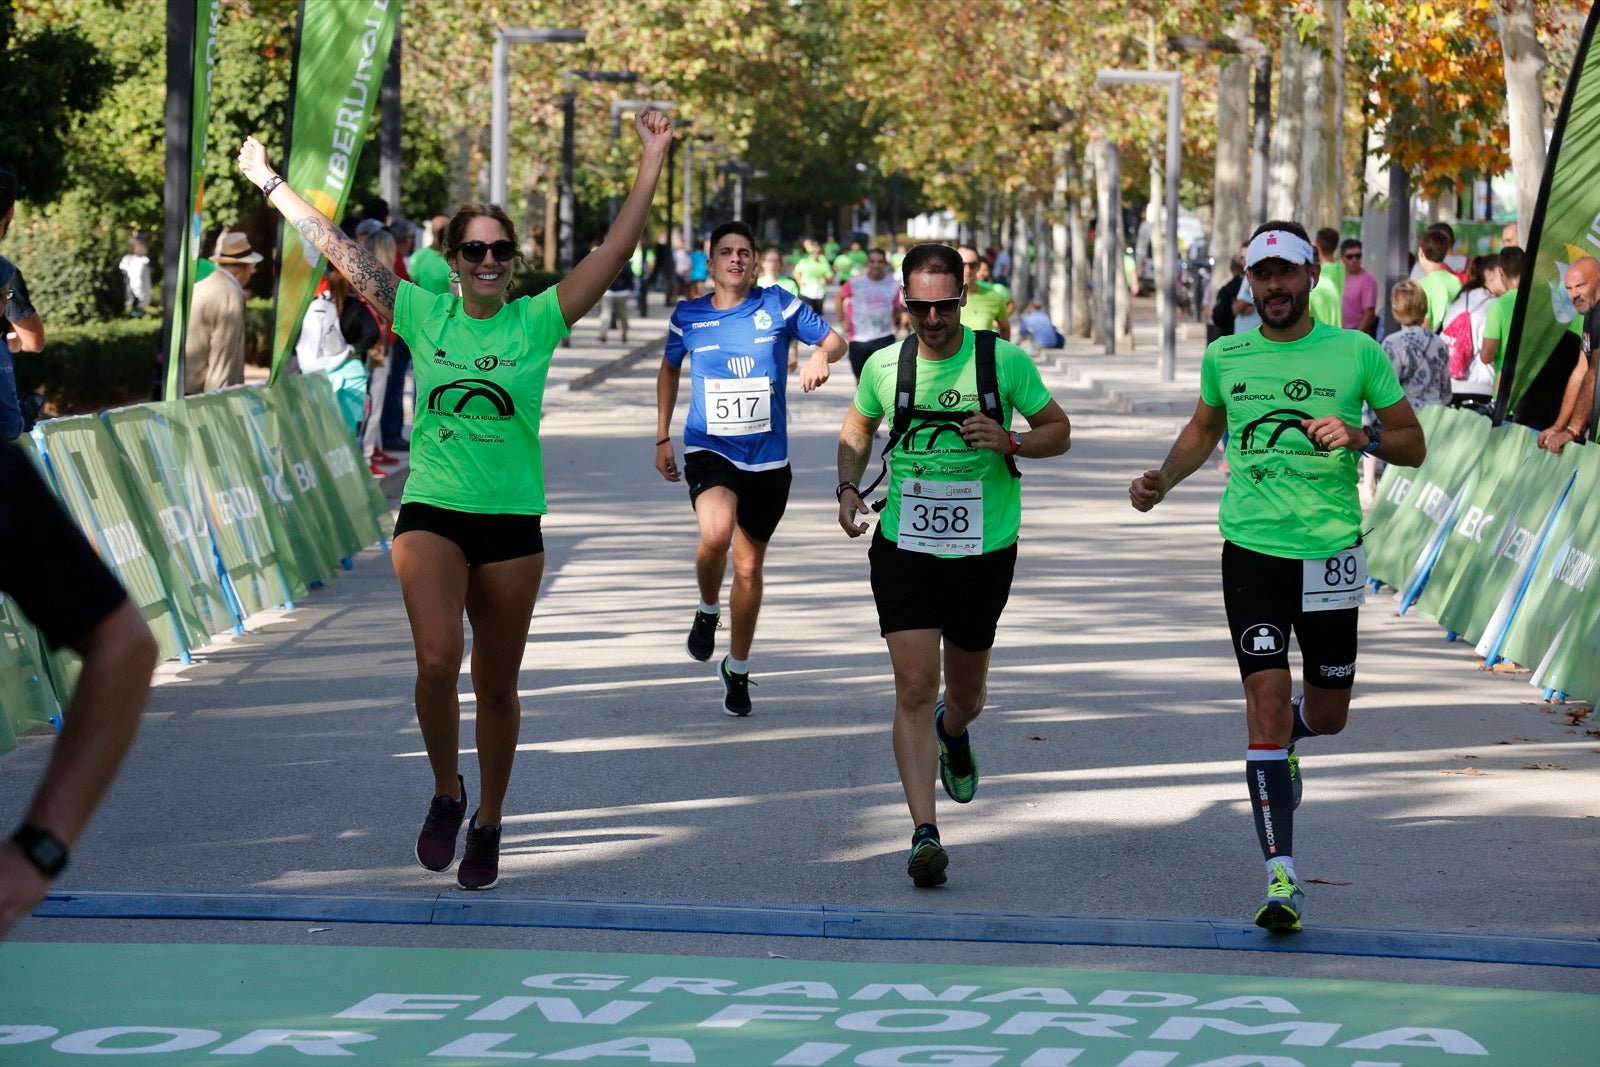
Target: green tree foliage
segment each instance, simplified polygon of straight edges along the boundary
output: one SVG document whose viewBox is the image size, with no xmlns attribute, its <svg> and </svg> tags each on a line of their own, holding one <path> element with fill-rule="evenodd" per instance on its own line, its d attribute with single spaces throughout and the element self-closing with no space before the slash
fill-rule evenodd
<svg viewBox="0 0 1600 1067">
<path fill-rule="evenodd" d="M 73 27 L 35 16 L 18 20 L 18 8 L 0 2 L 0 99 L 6 102 L 0 110 L 0 143 L 4 143 L 6 164 L 16 177 L 23 195 L 39 203 L 54 199 L 65 185 L 66 133 L 79 116 L 95 107 L 107 85 L 107 70 L 94 45 Z"/>
</svg>

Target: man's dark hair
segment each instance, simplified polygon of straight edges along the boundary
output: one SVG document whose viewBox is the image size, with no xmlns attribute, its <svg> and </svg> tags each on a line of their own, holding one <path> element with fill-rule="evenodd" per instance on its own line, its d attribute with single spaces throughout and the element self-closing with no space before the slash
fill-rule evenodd
<svg viewBox="0 0 1600 1067">
<path fill-rule="evenodd" d="M 1421 236 L 1418 241 L 1418 249 L 1428 260 L 1437 263 L 1442 263 L 1453 245 L 1453 240 L 1447 232 L 1431 225 Z"/>
<path fill-rule="evenodd" d="M 1427 228 L 1428 232 L 1436 230 L 1445 235 L 1452 248 L 1455 242 L 1455 234 L 1453 228 L 1447 223 L 1441 221 L 1430 224 Z"/>
<path fill-rule="evenodd" d="M 1341 255 L 1353 249 L 1364 249 L 1363 243 L 1360 239 L 1354 238 L 1347 238 L 1341 244 L 1339 250 Z"/>
<path fill-rule="evenodd" d="M 2 216 L 14 206 L 17 193 L 17 185 L 15 177 L 8 170 L 0 169 L 0 216 Z"/>
<path fill-rule="evenodd" d="M 390 214 L 390 206 L 384 198 L 374 196 L 363 202 L 361 219 L 376 219 L 387 224 Z"/>
<path fill-rule="evenodd" d="M 963 277 L 964 270 L 962 258 L 957 251 L 947 245 L 934 243 L 924 243 L 913 246 L 906 254 L 902 263 L 902 283 L 908 285 L 912 273 L 952 274 L 959 280 Z"/>
<path fill-rule="evenodd" d="M 740 220 L 733 220 L 722 224 L 712 231 L 710 237 L 710 246 L 713 253 L 724 237 L 731 235 L 742 237 L 749 245 L 753 253 L 756 247 L 755 236 L 751 227 L 746 223 Z"/>
<path fill-rule="evenodd" d="M 1339 232 L 1331 227 L 1324 227 L 1317 230 L 1315 243 L 1318 249 L 1324 256 L 1333 256 L 1339 248 Z"/>
<path fill-rule="evenodd" d="M 1524 251 L 1520 246 L 1510 245 L 1502 248 L 1498 255 L 1498 266 L 1507 279 L 1521 279 L 1525 264 L 1525 256 Z"/>
<path fill-rule="evenodd" d="M 1289 220 L 1268 220 L 1260 225 L 1253 231 L 1249 240 L 1253 241 L 1257 236 L 1267 232 L 1276 230 L 1290 233 L 1310 243 L 1310 239 L 1305 229 L 1299 223 Z"/>
</svg>

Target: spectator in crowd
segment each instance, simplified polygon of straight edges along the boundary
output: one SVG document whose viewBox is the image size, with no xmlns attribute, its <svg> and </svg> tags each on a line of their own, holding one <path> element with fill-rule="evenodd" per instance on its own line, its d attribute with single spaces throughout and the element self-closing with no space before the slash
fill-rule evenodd
<svg viewBox="0 0 1600 1067">
<path fill-rule="evenodd" d="M 148 240 L 136 231 L 129 239 L 127 252 L 119 262 L 119 268 L 124 280 L 124 309 L 130 315 L 141 315 L 148 308 L 151 298 L 151 278 Z"/>
<path fill-rule="evenodd" d="M 700 246 L 690 251 L 689 258 L 690 262 L 689 271 L 689 299 L 695 299 L 702 295 L 709 276 L 709 256 L 705 246 Z"/>
<path fill-rule="evenodd" d="M 1376 276 L 1363 267 L 1364 246 L 1360 240 L 1352 238 L 1344 240 L 1340 247 L 1340 256 L 1345 274 L 1341 325 L 1346 329 L 1354 329 L 1371 336 L 1375 335 L 1377 320 L 1376 310 L 1378 287 Z"/>
<path fill-rule="evenodd" d="M 4 313 L 0 328 L 0 439 L 11 440 L 19 436 L 31 420 L 31 415 L 37 411 L 37 404 L 29 403 L 30 411 L 25 411 L 16 386 L 13 358 L 16 354 L 42 352 L 45 342 L 42 320 L 31 303 L 23 274 L 8 260 L 0 256 L 0 308 Z M 15 178 L 7 171 L 0 169 L 0 240 L 5 237 L 14 218 L 17 189 Z"/>
<path fill-rule="evenodd" d="M 1018 342 L 1023 348 L 1034 355 L 1038 350 L 1061 348 L 1064 343 L 1062 336 L 1051 320 L 1041 301 L 1034 299 L 1019 320 Z"/>
<path fill-rule="evenodd" d="M 1417 268 L 1422 274 L 1417 280 L 1427 297 L 1428 311 L 1426 322 L 1428 329 L 1436 331 L 1441 328 L 1445 312 L 1463 287 L 1461 280 L 1444 262 L 1453 245 L 1453 230 L 1446 224 L 1439 223 L 1430 226 L 1418 240 Z"/>
<path fill-rule="evenodd" d="M 1244 281 L 1244 259 L 1242 253 L 1235 253 L 1229 260 L 1230 279 L 1216 290 L 1211 316 L 1211 327 L 1208 331 L 1207 343 L 1235 332 L 1236 317 L 1234 307 Z"/>
<path fill-rule="evenodd" d="M 447 216 L 437 215 L 430 220 L 428 228 L 430 241 L 413 252 L 408 263 L 409 272 L 413 281 L 427 291 L 439 295 L 447 295 L 451 292 L 450 267 L 440 250 L 443 246 L 447 227 L 450 221 Z"/>
<path fill-rule="evenodd" d="M 147 697 L 159 649 L 141 614 L 41 478 L 31 460 L 16 445 L 0 444 L 0 593 L 14 599 L 52 648 L 71 647 L 83 660 L 51 758 L 19 826 L 0 848 L 0 940 L 39 904 L 62 869 L 129 748 Z M 70 576 L 70 595 L 63 595 L 63 576 Z"/>
<path fill-rule="evenodd" d="M 1476 357 L 1482 346 L 1487 313 L 1497 294 L 1490 284 L 1499 280 L 1497 255 L 1479 255 L 1469 261 L 1467 278 L 1460 293 L 1447 309 L 1441 333 L 1450 351 L 1452 406 L 1484 407 L 1491 401 L 1494 375 L 1492 369 Z"/>
<path fill-rule="evenodd" d="M 597 339 L 600 344 L 606 344 L 609 327 L 618 328 L 622 344 L 627 344 L 629 315 L 629 303 L 633 298 L 636 282 L 634 269 L 626 263 L 610 284 L 605 295 Z"/>
<path fill-rule="evenodd" d="M 1012 263 L 1012 257 L 1006 248 L 1002 247 L 995 253 L 992 263 L 992 273 L 993 279 L 996 284 L 1009 287 Z"/>
<path fill-rule="evenodd" d="M 690 294 L 690 276 L 692 261 L 683 236 L 679 233 L 674 233 L 672 239 L 673 289 L 672 302 L 688 299 Z"/>
<path fill-rule="evenodd" d="M 367 398 L 366 358 L 380 343 L 381 329 L 372 311 L 353 290 L 347 278 L 338 268 L 329 264 L 323 285 L 308 307 L 295 351 L 297 362 L 302 373 L 325 371 L 334 387 L 335 396 L 353 439 L 358 438 Z"/>
<path fill-rule="evenodd" d="M 1331 227 L 1322 227 L 1316 233 L 1314 242 L 1319 262 L 1319 273 L 1317 282 L 1310 295 L 1310 309 L 1313 319 L 1335 328 L 1343 328 L 1343 292 L 1345 281 L 1345 268 L 1339 254 L 1339 232 Z"/>
<path fill-rule="evenodd" d="M 1383 339 L 1382 346 L 1414 411 L 1430 405 L 1450 403 L 1449 350 L 1440 336 L 1427 327 L 1428 298 L 1420 283 L 1407 280 L 1397 284 L 1391 294 L 1390 309 L 1400 328 Z"/>
<path fill-rule="evenodd" d="M 1563 281 L 1567 294 L 1579 314 L 1570 327 L 1580 337 L 1579 356 L 1569 377 L 1556 420 L 1538 435 L 1539 447 L 1558 454 L 1566 444 L 1593 437 L 1595 409 L 1596 371 L 1595 347 L 1600 338 L 1600 263 L 1588 255 L 1575 258 L 1566 270 Z"/>
<path fill-rule="evenodd" d="M 1242 280 L 1232 307 L 1234 315 L 1234 335 L 1241 334 L 1257 328 L 1261 325 L 1261 317 L 1256 308 L 1248 274 Z M 1241 246 L 1238 256 L 1241 265 L 1245 261 L 1247 246 Z"/>
<path fill-rule="evenodd" d="M 801 299 L 806 302 L 819 317 L 823 314 L 827 286 L 832 276 L 831 268 L 820 246 L 814 239 L 806 238 L 803 242 L 804 253 L 796 260 L 793 270 L 793 276 L 798 286 Z"/>
<path fill-rule="evenodd" d="M 1478 358 L 1485 364 L 1492 367 L 1494 379 L 1498 380 L 1508 338 L 1516 297 L 1524 267 L 1524 252 L 1519 246 L 1507 246 L 1501 250 L 1497 258 L 1498 273 L 1502 290 L 1486 311 Z"/>
<path fill-rule="evenodd" d="M 412 355 L 404 339 L 391 333 L 387 354 L 387 383 L 378 415 L 381 449 L 388 453 L 409 451 L 409 442 L 404 433 L 404 399 L 406 378 L 411 368 Z M 394 269 L 396 276 L 405 281 L 414 281 L 406 265 L 416 246 L 416 227 L 405 219 L 393 219 L 388 228 L 396 247 Z"/>
<path fill-rule="evenodd" d="M 240 231 L 224 230 L 217 238 L 211 259 L 217 268 L 195 284 L 185 342 L 185 392 L 190 395 L 244 383 L 246 293 L 244 288 L 263 256 L 251 248 L 247 235 Z"/>
</svg>

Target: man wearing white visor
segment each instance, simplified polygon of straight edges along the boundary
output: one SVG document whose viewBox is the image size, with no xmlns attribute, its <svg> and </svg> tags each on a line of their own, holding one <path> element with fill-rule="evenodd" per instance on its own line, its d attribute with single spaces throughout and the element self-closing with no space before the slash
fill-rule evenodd
<svg viewBox="0 0 1600 1067">
<path fill-rule="evenodd" d="M 1267 895 L 1255 912 L 1256 924 L 1271 931 L 1299 931 L 1304 902 L 1293 859 L 1293 815 L 1302 791 L 1296 741 L 1345 728 L 1355 672 L 1358 615 L 1366 579 L 1357 481 L 1358 456 L 1372 452 L 1389 463 L 1415 467 L 1425 458 L 1424 436 L 1383 349 L 1367 335 L 1316 323 L 1309 314 L 1309 295 L 1321 271 L 1305 230 L 1293 221 L 1269 221 L 1257 229 L 1246 248 L 1246 272 L 1262 322 L 1259 331 L 1223 337 L 1209 345 L 1203 357 L 1200 400 L 1159 470 L 1148 470 L 1130 484 L 1132 507 L 1147 512 L 1207 460 L 1225 429 L 1230 476 L 1219 508 L 1225 610 L 1245 693 L 1248 740 L 1246 777 L 1253 816 L 1269 879 Z M 1294 697 L 1287 642 L 1292 630 L 1301 648 L 1303 695 Z M 1378 425 L 1361 426 L 1363 402 L 1377 412 Z"/>
</svg>

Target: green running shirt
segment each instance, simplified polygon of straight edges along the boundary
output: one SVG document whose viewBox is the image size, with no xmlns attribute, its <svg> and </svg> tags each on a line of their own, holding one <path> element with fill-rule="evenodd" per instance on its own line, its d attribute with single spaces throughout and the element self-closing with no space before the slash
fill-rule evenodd
<svg viewBox="0 0 1600 1067">
<path fill-rule="evenodd" d="M 402 499 L 459 511 L 489 514 L 545 514 L 547 510 L 539 435 L 542 401 L 553 350 L 570 331 L 563 320 L 555 286 L 504 305 L 491 320 L 469 318 L 458 297 L 431 294 L 413 283 L 401 282 L 396 295 L 394 329 L 411 347 L 416 385 L 416 405 L 410 469 Z"/>
<path fill-rule="evenodd" d="M 1376 410 L 1404 400 L 1404 392 L 1382 347 L 1366 334 L 1314 323 L 1308 336 L 1288 344 L 1269 341 L 1256 331 L 1220 338 L 1206 348 L 1201 368 L 1201 399 L 1205 404 L 1225 410 L 1229 435 L 1226 454 L 1230 475 L 1219 510 L 1219 528 L 1226 539 L 1254 551 L 1290 559 L 1319 559 L 1354 545 L 1361 529 L 1357 452 L 1343 448 L 1330 452 L 1316 450 L 1301 425 L 1301 420 L 1336 415 L 1349 425 L 1362 426 L 1363 401 Z"/>
<path fill-rule="evenodd" d="M 1003 456 L 993 451 L 971 448 L 956 431 L 957 423 L 930 423 L 923 426 L 914 415 L 909 429 L 890 456 L 887 500 L 879 525 L 887 540 L 900 541 L 902 492 L 908 481 L 981 481 L 983 502 L 982 553 L 989 553 L 1009 547 L 1019 535 L 1021 512 L 1021 482 L 1010 474 Z M 932 361 L 918 357 L 914 408 L 969 413 L 978 412 L 974 334 L 966 328 L 961 348 L 947 359 Z M 996 338 L 996 368 L 1004 425 L 1010 427 L 1014 410 L 1036 415 L 1052 399 L 1032 359 L 1020 347 Z M 901 342 L 897 341 L 874 352 L 865 363 L 854 401 L 855 407 L 868 418 L 892 417 Z M 947 557 L 956 553 L 933 553 Z"/>
</svg>

